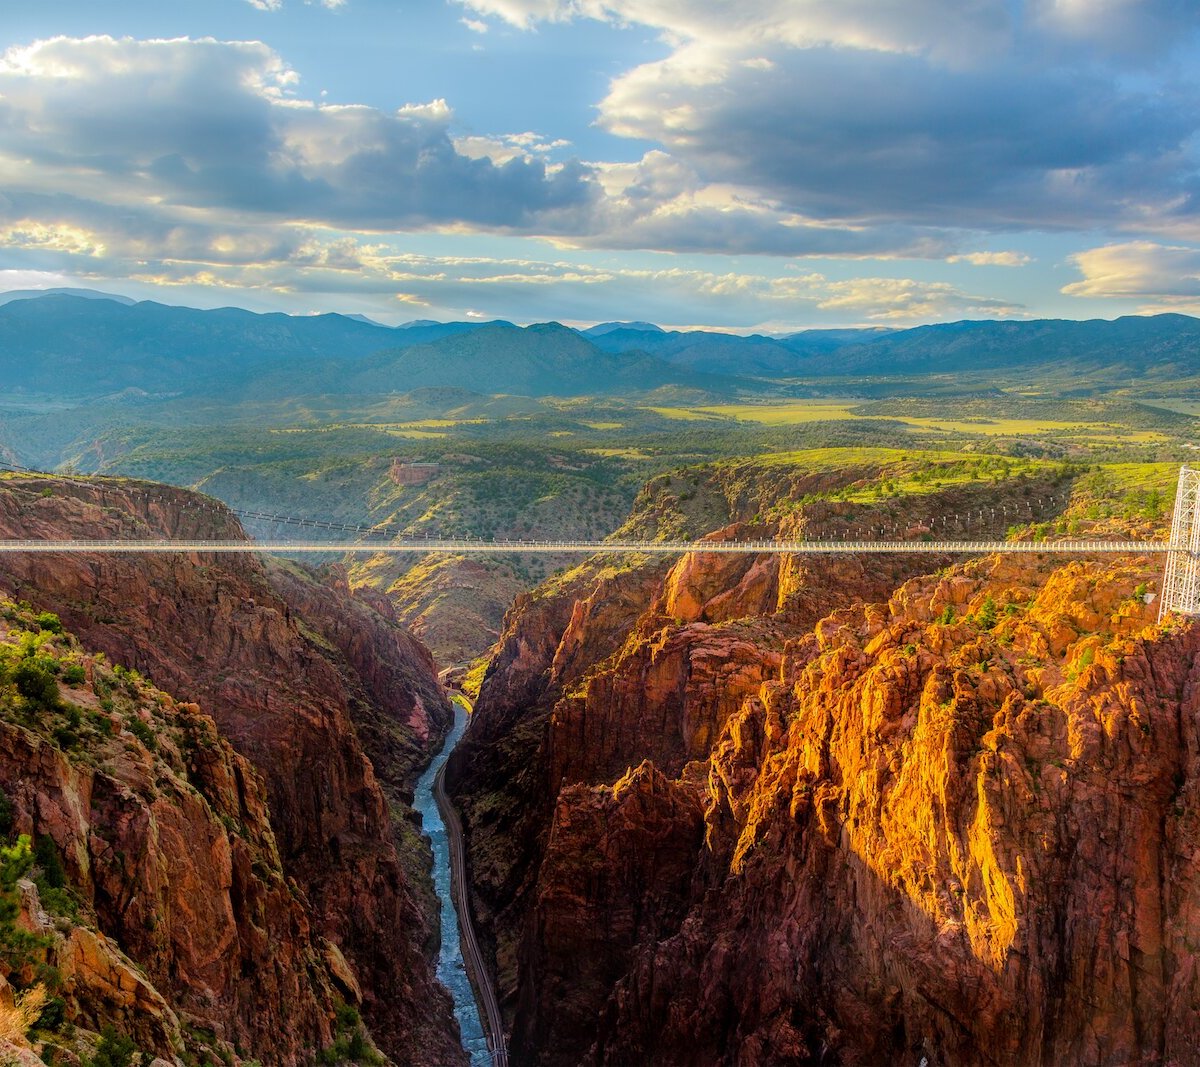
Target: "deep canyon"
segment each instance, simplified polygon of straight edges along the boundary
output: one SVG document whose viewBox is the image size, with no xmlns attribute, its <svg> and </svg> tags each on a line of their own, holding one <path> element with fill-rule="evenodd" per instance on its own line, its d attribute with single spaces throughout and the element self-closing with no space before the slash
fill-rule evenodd
<svg viewBox="0 0 1200 1067">
<path fill-rule="evenodd" d="M 1069 562 L 1053 557 L 810 559 L 693 553 L 680 558 L 594 557 L 516 598 L 488 666 L 470 725 L 448 762 L 449 788 L 466 825 L 473 918 L 498 982 L 513 1064 L 1004 1064 L 1197 1062 L 1200 805 L 1200 638 L 1191 623 L 1155 623 L 1156 560 L 1129 556 Z M 0 775 L 12 830 L 39 844 L 40 881 L 19 883 L 18 922 L 38 939 L 6 981 L 21 988 L 50 973 L 65 1016 L 80 1029 L 118 1028 L 165 1062 L 331 1063 L 380 1055 L 397 1064 L 466 1064 L 448 993 L 436 980 L 437 908 L 411 789 L 454 721 L 433 661 L 377 593 L 350 590 L 344 572 L 243 556 L 6 556 L 0 561 L 6 693 Z M 814 473 L 747 461 L 655 481 L 642 492 L 624 530 L 640 536 L 811 536 L 883 513 L 916 536 L 927 511 L 1069 496 L 1065 475 L 936 489 L 923 498 L 847 504 L 836 493 L 880 477 L 870 465 Z M 121 480 L 12 477 L 0 484 L 0 536 L 233 536 L 237 521 L 219 506 L 185 491 Z M 51 853 L 76 904 L 74 918 L 41 902 Z M 1152 532 L 1145 523 L 1081 519 L 1093 536 Z M 36 670 L 56 681 L 38 697 Z"/>
</svg>

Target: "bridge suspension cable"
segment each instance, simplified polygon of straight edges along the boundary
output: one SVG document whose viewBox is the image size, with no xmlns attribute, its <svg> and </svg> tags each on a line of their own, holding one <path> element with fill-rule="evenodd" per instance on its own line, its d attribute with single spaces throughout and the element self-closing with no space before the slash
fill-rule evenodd
<svg viewBox="0 0 1200 1067">
<path fill-rule="evenodd" d="M 678 555 L 682 553 L 840 555 L 867 554 L 914 554 L 950 556 L 982 554 L 1133 555 L 1165 555 L 1167 559 L 1160 618 L 1171 611 L 1200 616 L 1200 472 L 1182 467 L 1170 541 L 1065 540 L 935 539 L 929 531 L 918 540 L 871 538 L 870 533 L 901 533 L 901 526 L 867 526 L 868 537 L 806 540 L 760 539 L 745 540 L 533 539 L 493 539 L 443 536 L 391 537 L 399 525 L 393 522 L 363 525 L 228 507 L 218 501 L 194 503 L 195 497 L 181 500 L 182 507 L 234 515 L 250 521 L 295 526 L 349 536 L 341 539 L 319 540 L 155 538 L 108 538 L 60 540 L 24 539 L 0 540 L 0 553 L 252 553 L 275 554 L 385 553 L 460 554 L 491 555 L 518 553 L 566 554 L 629 553 Z M 56 475 L 0 460 L 0 467 L 22 474 L 60 478 L 95 489 L 105 487 L 103 480 Z M 953 515 L 954 529 L 973 520 L 995 522 L 996 507 L 980 508 Z M 949 514 L 928 518 L 925 530 L 947 529 Z M 169 491 L 142 490 L 151 500 L 174 499 Z M 1033 502 L 1029 500 L 1014 508 L 1014 518 L 1026 511 L 1033 516 Z M 1008 504 L 1000 504 L 1002 522 L 1008 519 Z M 1039 510 L 1056 500 L 1038 497 Z"/>
<path fill-rule="evenodd" d="M 989 554 L 1073 554 L 1092 555 L 1133 554 L 1168 554 L 1174 550 L 1168 542 L 1103 540 L 1025 541 L 978 540 L 974 541 L 797 541 L 791 540 L 697 541 L 591 540 L 511 540 L 435 538 L 382 541 L 269 541 L 182 539 L 87 539 L 65 540 L 25 539 L 0 540 L 0 553 L 87 553 L 158 553 L 177 552 L 290 554 L 294 553 L 481 554 L 533 553 L 560 554 L 634 553 L 676 555 L 686 553 L 839 555 L 848 554 L 914 554 L 937 555 Z"/>
</svg>

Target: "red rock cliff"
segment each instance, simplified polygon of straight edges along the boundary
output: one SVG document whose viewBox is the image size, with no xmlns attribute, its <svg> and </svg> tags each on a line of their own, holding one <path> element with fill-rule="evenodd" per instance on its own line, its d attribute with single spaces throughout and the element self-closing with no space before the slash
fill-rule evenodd
<svg viewBox="0 0 1200 1067">
<path fill-rule="evenodd" d="M 43 938 L 34 955 L 57 969 L 69 1023 L 96 1031 L 109 1023 L 132 1037 L 143 1051 L 170 1058 L 181 1052 L 203 1053 L 199 1030 L 210 1032 L 209 1051 L 226 1056 L 239 1047 L 273 1063 L 302 1064 L 333 1041 L 335 998 L 354 995 L 338 985 L 335 950 L 312 930 L 306 909 L 282 872 L 261 776 L 220 737 L 215 723 L 194 704 L 178 704 L 170 697 L 84 653 L 67 636 L 39 630 L 36 616 L 1 603 L 0 648 L 9 667 L 20 662 L 18 646 L 36 636 L 39 642 L 33 663 L 72 670 L 57 707 L 33 704 L 12 689 L 12 669 L 0 671 L 0 787 L 9 806 L 8 832 L 51 843 L 61 861 L 72 898 L 40 902 L 34 885 L 25 884 L 24 924 Z M 39 973 L 19 966 L 6 975 L 15 983 Z M 51 1041 L 70 1047 L 62 1034 Z"/>
<path fill-rule="evenodd" d="M 399 669 L 379 669 L 374 651 L 395 652 L 406 644 L 383 615 L 353 604 L 341 590 L 308 588 L 294 574 L 280 579 L 251 556 L 66 556 L 6 556 L 0 563 L 0 588 L 55 611 L 83 641 L 181 697 L 199 700 L 231 743 L 262 772 L 283 870 L 302 887 L 316 932 L 341 948 L 362 988 L 365 1015 L 382 1047 L 399 1063 L 449 1064 L 462 1061 L 448 1002 L 422 949 L 430 934 L 398 856 L 388 803 L 354 724 L 355 712 L 370 709 L 363 732 L 396 713 L 402 717 L 403 746 L 409 751 L 448 723 L 448 709 L 419 689 L 405 697 L 389 688 L 406 672 L 422 673 L 428 664 L 420 655 Z M 237 524 L 221 506 L 171 488 L 106 480 L 69 482 L 13 477 L 0 482 L 0 536 L 238 536 Z M 310 621 L 288 601 L 320 609 Z"/>
<path fill-rule="evenodd" d="M 516 606 L 484 686 L 456 784 L 468 821 L 479 918 L 492 928 L 517 1062 L 552 1064 L 898 1062 L 1029 1064 L 1197 1062 L 1199 880 L 1193 860 L 1200 809 L 1198 632 L 1190 626 L 1160 630 L 1135 590 L 1156 580 L 1154 560 L 1061 564 L 1048 557 L 986 559 L 922 577 L 929 561 L 897 558 L 888 571 L 694 556 L 661 573 L 581 574 Z M 503 782 L 497 754 L 521 770 Z"/>
</svg>

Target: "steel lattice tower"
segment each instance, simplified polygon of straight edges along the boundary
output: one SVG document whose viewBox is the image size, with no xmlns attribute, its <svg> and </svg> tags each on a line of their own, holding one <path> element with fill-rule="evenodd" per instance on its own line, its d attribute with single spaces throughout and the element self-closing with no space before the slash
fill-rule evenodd
<svg viewBox="0 0 1200 1067">
<path fill-rule="evenodd" d="M 1200 471 L 1185 466 L 1181 469 L 1172 523 L 1166 568 L 1160 595 L 1160 621 L 1171 611 L 1190 616 L 1200 615 Z"/>
</svg>

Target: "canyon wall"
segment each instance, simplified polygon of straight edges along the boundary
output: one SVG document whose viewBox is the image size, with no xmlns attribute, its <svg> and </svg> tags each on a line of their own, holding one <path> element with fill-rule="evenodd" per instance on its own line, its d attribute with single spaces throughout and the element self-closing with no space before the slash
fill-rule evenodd
<svg viewBox="0 0 1200 1067">
<path fill-rule="evenodd" d="M 226 1054 L 246 1048 L 275 1063 L 302 1064 L 333 1041 L 336 1002 L 359 997 L 338 950 L 313 930 L 306 908 L 283 871 L 269 816 L 265 785 L 259 773 L 221 737 L 215 723 L 194 704 L 179 703 L 136 676 L 83 651 L 68 635 L 40 629 L 46 618 L 1 601 L 0 783 L 5 800 L 5 837 L 24 835 L 38 843 L 39 860 L 51 881 L 20 883 L 20 927 L 37 936 L 25 962 L 11 935 L 1 936 L 14 984 L 49 981 L 73 1026 L 98 1031 L 107 1024 L 130 1036 L 144 1052 L 172 1058 L 180 1052 Z M 9 686 L 25 663 L 60 679 L 57 699 L 29 699 Z"/>
<path fill-rule="evenodd" d="M 463 1061 L 448 996 L 434 980 L 429 955 L 433 934 L 423 891 L 413 885 L 422 858 L 403 783 L 450 726 L 451 710 L 437 686 L 429 656 L 398 628 L 385 605 L 352 598 L 336 573 L 322 582 L 287 564 L 265 566 L 251 555 L 8 555 L 0 559 L 0 590 L 54 613 L 86 645 L 183 700 L 197 702 L 236 751 L 262 776 L 262 790 L 281 869 L 299 899 L 318 943 L 331 945 L 345 984 L 361 993 L 363 1014 L 381 1048 L 397 1063 L 451 1064 Z M 64 480 L 12 476 L 0 482 L 0 537 L 174 537 L 217 539 L 240 536 L 236 521 L 221 505 L 178 489 L 116 480 Z M 382 784 L 369 755 L 386 768 Z"/>
<path fill-rule="evenodd" d="M 693 554 L 674 563 L 589 564 L 515 604 L 451 774 L 468 829 L 476 908 L 500 975 L 516 1064 L 864 1063 L 1196 1063 L 1200 889 L 1194 858 L 1200 814 L 1200 630 L 1189 624 L 1158 627 L 1144 594 L 1155 589 L 1159 560 L 1133 557 L 1068 562 L 1049 554 L 958 562 L 896 555 L 884 564 Z M 761 509 L 772 472 L 732 485 L 720 470 L 694 492 L 727 501 L 723 520 L 746 523 Z M 650 532 L 695 520 L 649 493 L 633 523 Z M 781 524 L 813 529 L 834 504 L 821 499 L 789 510 Z M 887 502 L 901 525 L 945 500 Z M 985 501 L 1029 489 L 1004 485 L 979 491 Z M 798 488 L 776 480 L 780 499 Z M 739 536 L 736 524 L 712 536 Z"/>
</svg>

